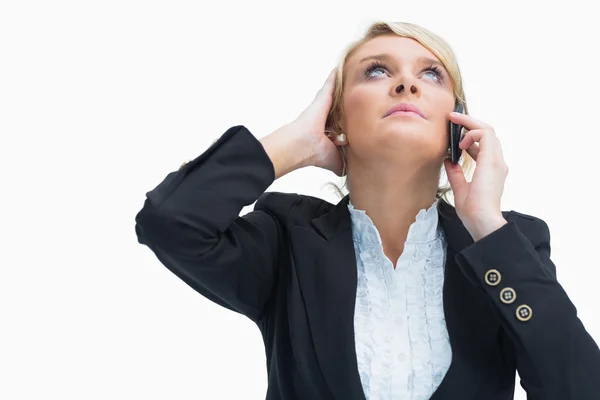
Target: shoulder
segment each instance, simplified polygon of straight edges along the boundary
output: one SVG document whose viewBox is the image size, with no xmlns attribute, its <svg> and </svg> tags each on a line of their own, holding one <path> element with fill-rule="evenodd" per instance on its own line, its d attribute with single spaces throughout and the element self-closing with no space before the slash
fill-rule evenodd
<svg viewBox="0 0 600 400">
<path fill-rule="evenodd" d="M 299 225 L 307 225 L 313 219 L 326 213 L 334 207 L 334 204 L 320 198 L 311 196 L 294 193 L 274 192 L 264 192 L 256 202 L 254 209 L 268 212 L 279 220 L 288 224 Z"/>
</svg>

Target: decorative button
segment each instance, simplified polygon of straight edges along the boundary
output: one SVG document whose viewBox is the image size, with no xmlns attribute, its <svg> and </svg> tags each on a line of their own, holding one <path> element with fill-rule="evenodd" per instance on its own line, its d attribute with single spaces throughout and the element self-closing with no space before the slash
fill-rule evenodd
<svg viewBox="0 0 600 400">
<path fill-rule="evenodd" d="M 532 315 L 532 309 L 527 305 L 521 305 L 517 308 L 516 313 L 516 315 L 519 320 L 523 322 L 525 322 L 531 319 Z"/>
<path fill-rule="evenodd" d="M 514 302 L 516 298 L 516 294 L 515 290 L 509 287 L 502 289 L 500 293 L 500 298 L 502 302 L 506 304 L 510 304 Z"/>
<path fill-rule="evenodd" d="M 500 272 L 494 269 L 491 269 L 486 272 L 485 276 L 485 280 L 487 284 L 491 286 L 495 286 L 499 284 L 501 280 L 501 276 Z"/>
</svg>

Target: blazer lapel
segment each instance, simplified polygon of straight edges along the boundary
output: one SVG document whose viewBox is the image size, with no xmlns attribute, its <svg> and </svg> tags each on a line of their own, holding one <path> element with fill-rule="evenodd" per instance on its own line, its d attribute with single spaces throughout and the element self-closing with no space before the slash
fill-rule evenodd
<svg viewBox="0 0 600 400">
<path fill-rule="evenodd" d="M 347 208 L 349 197 L 347 196 L 336 205 L 332 206 L 329 211 L 311 221 L 311 228 L 296 226 L 292 231 L 295 257 L 298 263 L 296 270 L 301 288 L 318 363 L 327 384 L 334 398 L 348 400 L 365 400 L 358 370 L 354 338 L 354 311 L 357 283 L 356 262 L 352 237 L 350 214 Z"/>
<path fill-rule="evenodd" d="M 482 377 L 473 371 L 473 366 L 468 364 L 471 358 L 465 354 L 471 352 L 480 352 L 479 343 L 475 340 L 468 343 L 461 342 L 459 336 L 464 328 L 461 324 L 467 311 L 463 308 L 455 306 L 456 301 L 473 289 L 456 262 L 456 255 L 465 248 L 475 242 L 458 216 L 455 207 L 445 202 L 441 201 L 438 208 L 439 222 L 444 231 L 447 245 L 443 290 L 443 297 L 444 313 L 452 351 L 452 360 L 449 368 L 440 385 L 430 398 L 430 400 L 440 400 L 452 398 L 471 399 L 475 398 L 480 387 Z M 508 217 L 508 212 L 503 212 L 504 217 Z"/>
<path fill-rule="evenodd" d="M 455 333 L 460 329 L 457 312 L 454 306 L 454 296 L 458 295 L 457 290 L 452 284 L 455 277 L 461 273 L 455 263 L 455 255 L 474 241 L 457 215 L 454 207 L 445 202 L 440 201 L 438 209 L 439 222 L 444 232 L 447 245 L 446 252 L 446 260 L 444 270 L 443 299 L 444 312 L 452 353 L 452 358 L 450 366 L 442 381 L 430 399 L 434 400 L 452 398 L 460 393 L 462 398 L 467 399 L 472 398 L 467 392 L 472 389 L 476 391 L 477 387 L 472 384 L 474 378 L 469 374 L 464 372 L 469 370 L 461 365 L 463 358 L 457 356 L 457 345 Z"/>
<path fill-rule="evenodd" d="M 351 219 L 348 209 L 349 196 L 347 195 L 338 204 L 331 206 L 330 210 L 311 221 L 311 228 L 297 226 L 292 229 L 294 247 L 294 251 L 299 262 L 296 271 L 301 286 L 312 337 L 319 366 L 328 385 L 335 399 L 354 400 L 365 400 L 357 364 L 354 335 L 354 313 L 357 284 L 357 271 L 353 240 Z M 455 262 L 455 255 L 474 241 L 458 217 L 454 207 L 440 200 L 438 210 L 440 223 L 445 232 L 448 249 L 445 267 L 444 296 L 444 308 L 451 345 L 456 342 L 454 333 L 459 329 L 456 312 L 453 308 L 452 296 L 458 295 L 450 288 L 453 276 L 461 273 Z M 445 399 L 458 393 L 465 393 L 468 387 L 477 388 L 472 384 L 475 377 L 461 372 L 469 369 L 461 367 L 459 358 L 454 353 L 451 365 L 445 377 L 431 399 Z"/>
</svg>

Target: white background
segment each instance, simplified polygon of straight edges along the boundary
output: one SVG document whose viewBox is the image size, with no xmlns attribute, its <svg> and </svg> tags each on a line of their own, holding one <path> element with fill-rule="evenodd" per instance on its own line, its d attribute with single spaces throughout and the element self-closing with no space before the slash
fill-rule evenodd
<svg viewBox="0 0 600 400">
<path fill-rule="evenodd" d="M 247 318 L 224 309 L 203 298 L 161 265 L 149 249 L 137 243 L 133 223 L 147 192 L 184 161 L 197 157 L 231 125 L 245 124 L 259 139 L 295 118 L 310 103 L 347 43 L 357 38 L 371 21 L 379 18 L 419 23 L 448 39 L 456 52 L 462 69 L 471 115 L 496 127 L 509 169 L 502 207 L 541 217 L 551 228 L 552 257 L 559 277 L 590 334 L 600 342 L 597 180 L 600 76 L 597 51 L 600 28 L 596 17 L 584 1 L 569 1 L 560 5 L 538 2 L 395 1 L 362 2 L 328 1 L 286 3 L 169 1 L 7 1 L 0 6 L 0 168 L 1 180 L 0 309 L 0 399 L 262 399 L 267 385 L 264 349 L 259 331 Z M 338 198 L 322 184 L 342 181 L 327 171 L 306 167 L 277 180 L 269 190 L 304 193 L 337 202 Z M 516 398 L 526 399 L 519 386 Z"/>
</svg>

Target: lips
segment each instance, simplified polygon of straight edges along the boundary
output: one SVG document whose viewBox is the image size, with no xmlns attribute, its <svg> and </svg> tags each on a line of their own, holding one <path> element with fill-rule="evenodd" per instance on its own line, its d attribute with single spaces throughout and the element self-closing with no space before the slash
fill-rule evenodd
<svg viewBox="0 0 600 400">
<path fill-rule="evenodd" d="M 383 118 L 387 117 L 395 112 L 411 112 L 416 114 L 423 118 L 425 118 L 425 116 L 422 110 L 417 107 L 416 105 L 409 103 L 401 103 L 397 104 L 391 108 L 384 114 Z"/>
</svg>

